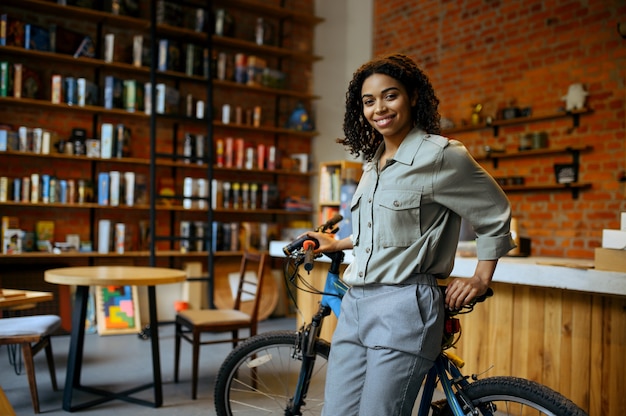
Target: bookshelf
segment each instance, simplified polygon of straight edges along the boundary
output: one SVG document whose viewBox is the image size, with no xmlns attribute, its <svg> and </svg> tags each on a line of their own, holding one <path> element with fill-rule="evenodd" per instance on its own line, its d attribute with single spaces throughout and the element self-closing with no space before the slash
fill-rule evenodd
<svg viewBox="0 0 626 416">
<path fill-rule="evenodd" d="M 237 257 L 251 240 L 262 251 L 266 239 L 256 237 L 258 227 L 278 233 L 292 221 L 311 218 L 313 209 L 284 205 L 290 197 L 310 199 L 310 172 L 298 169 L 291 155 L 309 154 L 316 131 L 288 124 L 291 114 L 299 104 L 309 111 L 311 102 L 317 98 L 312 93 L 311 66 L 319 58 L 312 53 L 313 30 L 321 20 L 313 15 L 313 2 L 282 7 L 251 0 L 200 2 L 139 1 L 139 8 L 132 16 L 97 10 L 41 0 L 6 0 L 0 6 L 0 15 L 44 28 L 61 27 L 89 37 L 93 43 L 92 56 L 74 56 L 53 50 L 32 49 L 10 39 L 0 47 L 0 62 L 6 62 L 7 77 L 12 81 L 16 64 L 21 64 L 34 88 L 18 97 L 9 81 L 0 92 L 0 163 L 9 167 L 0 174 L 6 184 L 5 195 L 0 192 L 1 215 L 19 219 L 18 227 L 32 238 L 38 220 L 54 221 L 53 243 L 64 243 L 68 235 L 78 236 L 83 251 L 66 251 L 62 244 L 55 252 L 25 251 L 20 254 L 0 254 L 0 260 L 8 274 L 17 274 L 25 262 L 33 262 L 45 269 L 49 264 L 95 265 L 113 262 L 182 268 L 188 260 L 206 261 L 209 275 L 215 258 L 220 272 L 238 263 Z M 137 188 L 132 204 L 98 201 L 98 179 L 101 173 L 132 172 L 145 191 L 145 198 L 137 198 Z M 73 130 L 78 129 L 93 146 L 102 146 L 103 124 L 122 125 L 131 134 L 122 158 L 74 152 Z M 73 181 L 76 191 L 72 199 L 55 192 L 55 202 L 31 197 L 13 199 L 15 179 L 33 178 L 32 174 L 48 175 L 58 181 Z M 124 251 L 97 252 L 98 223 L 104 219 L 126 225 Z M 87 80 L 98 89 L 98 100 L 79 103 L 67 102 L 68 78 Z M 190 18 L 202 14 L 206 21 L 219 10 L 238 22 L 231 33 L 216 33 L 216 27 Z M 231 139 L 240 144 L 232 156 L 233 163 L 221 163 L 218 145 Z M 122 83 L 121 103 L 106 102 L 110 94 L 104 89 L 109 79 Z M 46 148 L 34 151 L 30 136 L 35 128 L 48 133 Z M 227 247 L 214 239 L 224 234 L 217 224 L 239 228 Z M 235 61 L 244 57 L 255 63 L 243 68 L 250 79 L 237 78 Z M 27 147 L 19 148 L 19 127 L 28 127 Z M 224 194 L 224 183 L 240 190 L 237 198 Z M 54 91 L 51 76 L 61 75 L 62 88 Z M 203 233 L 187 236 L 184 232 L 190 223 Z M 249 29 L 260 23 L 267 34 L 263 37 Z M 164 3 L 172 13 L 158 14 Z M 85 197 L 77 199 L 79 180 Z M 178 102 L 168 104 L 165 98 L 178 96 Z M 259 190 L 253 205 L 252 189 Z M 145 228 L 151 229 L 151 238 L 145 237 Z M 140 45 L 143 53 L 132 52 Z M 229 106 L 230 118 L 223 115 Z"/>
<path fill-rule="evenodd" d="M 345 231 L 349 220 L 350 203 L 352 191 L 350 187 L 342 187 L 342 185 L 351 184 L 356 185 L 360 179 L 362 172 L 362 163 L 353 161 L 344 160 L 319 163 L 319 170 L 318 217 L 318 223 L 322 224 L 335 215 L 340 214 L 344 216 L 344 220 L 340 225 L 340 233 L 342 233 L 342 224 Z"/>
</svg>

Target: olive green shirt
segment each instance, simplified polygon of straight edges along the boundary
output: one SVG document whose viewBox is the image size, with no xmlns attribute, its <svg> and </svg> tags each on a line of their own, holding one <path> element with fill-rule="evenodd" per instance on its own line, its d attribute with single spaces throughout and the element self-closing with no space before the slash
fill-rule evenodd
<svg viewBox="0 0 626 416">
<path fill-rule="evenodd" d="M 352 286 L 375 283 L 401 284 L 414 274 L 431 274 L 438 278 L 447 278 L 453 268 L 462 217 L 469 221 L 476 233 L 477 256 L 479 260 L 496 260 L 515 247 L 509 229 L 511 213 L 509 202 L 502 190 L 493 179 L 470 155 L 459 141 L 413 129 L 402 142 L 393 159 L 379 172 L 378 164 L 384 145 L 379 148 L 372 161 L 364 165 L 364 172 L 351 202 L 354 260 L 345 271 L 343 280 Z"/>
</svg>

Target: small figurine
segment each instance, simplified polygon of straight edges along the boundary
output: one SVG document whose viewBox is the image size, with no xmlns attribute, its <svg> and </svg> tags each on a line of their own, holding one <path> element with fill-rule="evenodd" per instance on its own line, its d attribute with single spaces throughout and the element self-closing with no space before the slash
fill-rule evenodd
<svg viewBox="0 0 626 416">
<path fill-rule="evenodd" d="M 567 95 L 563 96 L 561 100 L 566 102 L 566 111 L 579 110 L 584 109 L 585 100 L 588 94 L 581 83 L 575 83 L 570 85 L 568 91 Z"/>
<path fill-rule="evenodd" d="M 300 131 L 313 131 L 313 126 L 310 120 L 307 112 L 302 103 L 297 103 L 296 107 L 289 118 L 287 123 L 286 128 L 292 129 Z"/>
<path fill-rule="evenodd" d="M 481 122 L 481 114 L 480 114 L 483 108 L 483 104 L 477 103 L 479 104 L 474 104 L 472 105 L 473 109 L 471 117 L 471 124 L 474 125 L 479 125 Z"/>
</svg>

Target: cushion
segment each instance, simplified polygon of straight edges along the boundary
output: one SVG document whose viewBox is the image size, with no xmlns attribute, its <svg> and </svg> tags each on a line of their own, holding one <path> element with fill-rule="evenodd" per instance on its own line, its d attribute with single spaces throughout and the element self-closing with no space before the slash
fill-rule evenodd
<svg viewBox="0 0 626 416">
<path fill-rule="evenodd" d="M 0 319 L 0 337 L 5 337 L 25 335 L 36 335 L 45 336 L 50 334 L 57 330 L 61 324 L 61 320 L 59 316 L 53 315 L 36 315 L 38 316 L 18 317 Z"/>
</svg>

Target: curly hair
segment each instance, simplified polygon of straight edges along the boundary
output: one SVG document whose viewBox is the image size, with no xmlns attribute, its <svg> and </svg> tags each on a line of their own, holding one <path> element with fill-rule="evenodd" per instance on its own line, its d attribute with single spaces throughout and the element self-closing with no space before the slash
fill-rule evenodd
<svg viewBox="0 0 626 416">
<path fill-rule="evenodd" d="M 362 65 L 354 74 L 346 95 L 346 109 L 343 127 L 345 138 L 337 139 L 337 143 L 343 144 L 349 152 L 358 158 L 362 152 L 366 161 L 371 161 L 378 147 L 383 140 L 383 136 L 369 124 L 363 115 L 363 104 L 361 94 L 362 85 L 367 78 L 374 74 L 382 74 L 390 76 L 402 84 L 411 98 L 416 94 L 417 98 L 416 104 L 412 109 L 412 117 L 414 125 L 429 133 L 440 134 L 440 116 L 438 112 L 439 101 L 428 78 L 411 58 L 402 54 L 392 54 L 375 59 Z"/>
</svg>

